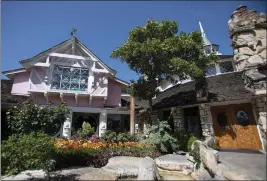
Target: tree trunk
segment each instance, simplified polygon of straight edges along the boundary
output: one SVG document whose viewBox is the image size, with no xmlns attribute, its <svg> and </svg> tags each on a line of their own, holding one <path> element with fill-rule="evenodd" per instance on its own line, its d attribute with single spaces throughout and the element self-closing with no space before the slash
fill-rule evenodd
<svg viewBox="0 0 267 181">
<path fill-rule="evenodd" d="M 134 134 L 134 127 L 135 113 L 135 105 L 134 96 L 131 96 L 130 99 L 130 133 L 133 134 Z"/>
</svg>

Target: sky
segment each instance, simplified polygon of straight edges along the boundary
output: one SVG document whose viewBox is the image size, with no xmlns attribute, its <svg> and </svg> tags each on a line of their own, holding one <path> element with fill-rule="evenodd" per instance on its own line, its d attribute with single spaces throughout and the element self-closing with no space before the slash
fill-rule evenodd
<svg viewBox="0 0 267 181">
<path fill-rule="evenodd" d="M 255 10 L 266 13 L 266 2 L 262 1 L 193 1 L 123 1 L 101 1 L 97 2 L 89 1 L 54 1 L 40 2 L 26 1 L 22 2 L 16 1 L 2 1 L 1 7 L 2 39 L 1 65 L 2 71 L 21 68 L 19 61 L 25 59 L 32 57 L 41 52 L 71 37 L 70 33 L 73 27 L 77 29 L 76 36 L 82 42 L 100 58 L 100 59 L 118 72 L 115 76 L 126 81 L 135 80 L 139 77 L 135 72 L 129 69 L 127 64 L 115 59 L 111 59 L 110 55 L 113 50 L 127 40 L 129 31 L 138 25 L 143 26 L 148 19 L 154 19 L 158 21 L 165 19 L 176 21 L 179 26 L 179 31 L 184 31 L 188 33 L 199 29 L 199 21 L 201 22 L 206 35 L 211 42 L 220 45 L 219 53 L 231 55 L 232 51 L 230 44 L 231 41 L 228 34 L 228 21 L 233 11 L 240 5 L 244 5 L 248 6 L 248 10 Z M 3 74 L 1 78 L 7 78 Z"/>
</svg>

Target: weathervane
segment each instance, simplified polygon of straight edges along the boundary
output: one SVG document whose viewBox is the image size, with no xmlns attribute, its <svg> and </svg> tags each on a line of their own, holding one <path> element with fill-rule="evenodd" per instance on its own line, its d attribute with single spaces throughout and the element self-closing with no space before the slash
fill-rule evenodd
<svg viewBox="0 0 267 181">
<path fill-rule="evenodd" d="M 72 28 L 71 35 L 73 38 L 75 36 L 75 32 L 78 30 L 76 28 Z"/>
</svg>

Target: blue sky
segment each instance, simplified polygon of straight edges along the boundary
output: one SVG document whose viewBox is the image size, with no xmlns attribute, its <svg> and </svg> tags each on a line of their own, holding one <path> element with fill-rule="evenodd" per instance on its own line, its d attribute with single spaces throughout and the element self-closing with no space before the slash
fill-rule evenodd
<svg viewBox="0 0 267 181">
<path fill-rule="evenodd" d="M 194 30 L 199 30 L 198 22 L 201 21 L 202 25 L 209 40 L 213 43 L 220 45 L 220 52 L 224 54 L 232 54 L 232 50 L 230 46 L 227 23 L 232 13 L 240 4 L 247 5 L 249 10 L 254 9 L 260 12 L 266 12 L 266 2 L 262 1 L 221 1 L 217 2 L 211 1 L 186 1 L 171 1 L 167 2 L 161 1 L 144 2 L 140 1 L 125 2 L 119 1 L 115 2 L 106 2 L 102 1 L 98 2 L 82 2 L 84 1 L 74 2 L 68 1 L 62 2 L 58 1 L 38 2 L 26 1 L 22 2 L 14 1 L 11 2 L 5 1 L 2 4 L 2 71 L 11 69 L 22 68 L 18 61 L 24 59 L 29 58 L 65 40 L 70 38 L 71 29 L 74 27 L 78 30 L 76 34 L 79 39 L 101 59 L 112 68 L 118 71 L 117 77 L 127 81 L 139 78 L 135 72 L 130 70 L 126 64 L 110 58 L 110 53 L 127 39 L 129 31 L 138 25 L 144 25 L 147 19 L 152 18 L 156 20 L 169 19 L 175 21 L 179 24 L 179 30 L 190 32 Z"/>
</svg>

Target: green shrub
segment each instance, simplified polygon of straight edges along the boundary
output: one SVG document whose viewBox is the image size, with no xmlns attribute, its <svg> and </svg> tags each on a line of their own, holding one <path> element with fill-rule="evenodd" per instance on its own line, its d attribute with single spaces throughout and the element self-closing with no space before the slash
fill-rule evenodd
<svg viewBox="0 0 267 181">
<path fill-rule="evenodd" d="M 116 132 L 114 132 L 109 130 L 107 131 L 101 136 L 101 140 L 105 141 L 106 142 L 116 142 L 117 140 L 117 136 Z"/>
<path fill-rule="evenodd" d="M 26 135 L 14 135 L 10 137 L 2 143 L 1 156 L 1 174 L 15 174 L 20 172 L 24 170 L 33 169 L 43 169 L 48 171 L 53 169 L 55 165 L 55 151 L 53 143 L 53 139 L 46 134 L 37 132 L 38 133 L 33 133 Z"/>
<path fill-rule="evenodd" d="M 117 141 L 120 142 L 134 142 L 138 140 L 136 136 L 129 133 L 129 132 L 126 132 L 122 133 L 118 133 L 117 136 Z"/>
<path fill-rule="evenodd" d="M 190 134 L 186 133 L 186 132 L 182 130 L 180 131 L 175 131 L 173 135 L 177 140 L 177 143 L 180 151 L 181 150 L 186 151 L 186 152 L 189 151 L 188 148 L 188 142 L 190 138 Z"/>
<path fill-rule="evenodd" d="M 107 131 L 102 135 L 101 140 L 102 140 L 109 143 L 122 142 L 133 142 L 138 140 L 138 138 L 134 135 L 132 135 L 128 132 L 118 133 L 111 131 Z"/>
<path fill-rule="evenodd" d="M 172 153 L 173 151 L 177 151 L 178 149 L 177 139 L 170 134 L 171 130 L 171 129 L 167 121 L 163 121 L 158 124 L 159 125 L 154 125 L 149 129 L 148 133 L 148 137 L 141 141 L 148 143 L 156 145 L 156 146 L 161 152 L 168 153 Z"/>
<path fill-rule="evenodd" d="M 82 129 L 80 129 L 77 131 L 77 135 L 82 138 L 86 138 L 92 136 L 92 135 L 94 132 L 94 128 L 92 128 L 90 124 L 86 122 L 83 122 Z"/>
<path fill-rule="evenodd" d="M 194 142 L 190 145 L 194 144 L 194 149 L 192 151 L 190 146 L 190 148 L 191 152 L 190 150 L 190 155 L 193 157 L 196 164 L 196 168 L 198 169 L 199 168 L 201 163 L 200 152 L 198 143 L 196 142 L 194 143 Z"/>
<path fill-rule="evenodd" d="M 38 106 L 32 102 L 28 101 L 27 101 L 18 106 L 15 106 L 9 110 L 9 113 L 7 117 L 7 122 L 8 126 L 12 133 L 13 134 L 28 134 L 28 133 L 41 131 L 49 135 L 53 136 L 59 131 L 62 124 L 65 120 L 66 119 L 66 115 L 69 113 L 69 109 L 66 108 L 64 104 L 58 105 L 59 106 L 54 106 L 51 104 L 42 107 Z"/>
<path fill-rule="evenodd" d="M 191 147 L 194 141 L 198 140 L 199 139 L 193 136 L 191 136 L 188 141 L 187 146 L 187 151 L 191 152 L 189 151 L 191 151 Z"/>
</svg>

